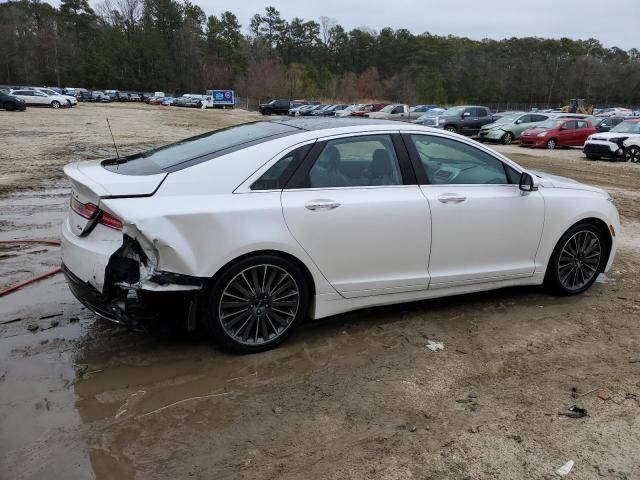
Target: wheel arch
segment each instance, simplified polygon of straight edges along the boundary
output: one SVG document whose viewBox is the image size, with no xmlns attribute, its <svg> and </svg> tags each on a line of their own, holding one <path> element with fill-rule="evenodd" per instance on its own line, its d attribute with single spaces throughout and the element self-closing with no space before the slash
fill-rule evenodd
<svg viewBox="0 0 640 480">
<path fill-rule="evenodd" d="M 211 278 L 208 282 L 211 285 L 215 284 L 218 279 L 222 275 L 230 268 L 238 262 L 254 257 L 262 255 L 273 255 L 287 260 L 291 262 L 299 268 L 303 274 L 309 290 L 309 295 L 310 303 L 312 303 L 316 292 L 316 286 L 313 275 L 307 265 L 301 260 L 295 256 L 282 250 L 268 249 L 262 249 L 245 253 L 226 262 Z"/>
</svg>

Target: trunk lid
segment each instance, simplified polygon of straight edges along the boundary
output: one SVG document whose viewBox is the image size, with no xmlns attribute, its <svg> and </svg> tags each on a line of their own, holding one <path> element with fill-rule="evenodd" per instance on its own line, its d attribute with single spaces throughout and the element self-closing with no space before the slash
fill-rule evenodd
<svg viewBox="0 0 640 480">
<path fill-rule="evenodd" d="M 151 175 L 122 175 L 103 168 L 100 161 L 90 161 L 70 164 L 64 167 L 64 173 L 70 179 L 72 190 L 71 194 L 72 200 L 76 208 L 69 208 L 69 222 L 71 229 L 76 235 L 80 235 L 91 220 L 91 210 L 83 211 L 84 215 L 77 212 L 85 206 L 94 206 L 99 209 L 101 198 L 152 196 L 169 173 L 162 173 Z"/>
</svg>

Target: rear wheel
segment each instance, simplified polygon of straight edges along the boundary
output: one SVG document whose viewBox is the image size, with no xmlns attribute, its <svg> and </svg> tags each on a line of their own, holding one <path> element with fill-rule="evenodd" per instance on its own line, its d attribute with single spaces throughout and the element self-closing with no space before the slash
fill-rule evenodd
<svg viewBox="0 0 640 480">
<path fill-rule="evenodd" d="M 55 100 L 51 102 L 51 107 L 55 109 L 61 108 L 60 107 L 61 105 L 59 101 Z"/>
<path fill-rule="evenodd" d="M 259 255 L 238 262 L 227 269 L 210 289 L 203 313 L 203 322 L 215 341 L 224 348 L 240 353 L 251 353 L 263 351 L 273 348 L 285 341 L 306 314 L 309 295 L 305 277 L 300 268 L 288 260 L 274 255 Z"/>
<path fill-rule="evenodd" d="M 640 148 L 636 146 L 632 146 L 628 148 L 627 148 L 624 153 L 624 157 L 625 161 L 633 163 L 640 163 Z"/>
<path fill-rule="evenodd" d="M 505 145 L 509 145 L 513 143 L 514 137 L 512 133 L 511 132 L 507 132 L 502 138 L 502 143 Z"/>
<path fill-rule="evenodd" d="M 595 281 L 598 275 L 602 271 L 606 257 L 607 245 L 605 234 L 597 227 L 591 224 L 578 224 L 565 233 L 556 246 L 547 268 L 546 284 L 557 293 L 564 295 L 574 295 L 586 291 Z"/>
<path fill-rule="evenodd" d="M 555 139 L 549 139 L 546 144 L 546 148 L 550 150 L 553 150 L 557 148 L 557 140 Z"/>
</svg>

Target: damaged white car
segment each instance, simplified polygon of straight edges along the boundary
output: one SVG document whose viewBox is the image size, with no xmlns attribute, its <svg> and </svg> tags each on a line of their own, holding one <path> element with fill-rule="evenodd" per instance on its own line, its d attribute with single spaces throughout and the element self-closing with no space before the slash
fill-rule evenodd
<svg viewBox="0 0 640 480">
<path fill-rule="evenodd" d="M 640 163 L 640 118 L 635 118 L 631 119 L 627 119 L 617 125 L 608 132 L 597 133 L 589 136 L 583 147 L 583 152 L 588 159 L 595 160 L 602 158 L 618 161 L 625 161 L 633 163 Z"/>
<path fill-rule="evenodd" d="M 68 165 L 64 170 L 72 185 L 71 206 L 62 230 L 63 267 L 72 291 L 80 301 L 100 316 L 129 325 L 146 324 L 164 316 L 182 320 L 190 330 L 202 324 L 222 346 L 240 352 L 256 352 L 281 344 L 305 317 L 320 318 L 365 307 L 398 303 L 518 285 L 547 284 L 561 294 L 583 293 L 613 261 L 620 226 L 617 210 L 606 191 L 565 179 L 527 171 L 491 149 L 456 134 L 415 125 L 379 120 L 348 118 L 343 119 L 300 119 L 251 123 L 214 131 L 148 152 L 121 158 Z"/>
</svg>

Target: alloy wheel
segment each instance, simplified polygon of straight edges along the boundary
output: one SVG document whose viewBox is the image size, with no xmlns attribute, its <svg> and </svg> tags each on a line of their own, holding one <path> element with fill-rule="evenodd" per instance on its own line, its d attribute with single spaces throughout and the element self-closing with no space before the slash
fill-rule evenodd
<svg viewBox="0 0 640 480">
<path fill-rule="evenodd" d="M 555 139 L 550 139 L 547 143 L 546 147 L 551 150 L 555 149 L 557 145 L 557 143 Z"/>
<path fill-rule="evenodd" d="M 640 148 L 636 147 L 630 147 L 625 151 L 625 155 L 624 157 L 627 162 L 635 163 L 639 163 L 640 161 Z"/>
<path fill-rule="evenodd" d="M 272 342 L 284 334 L 292 324 L 298 312 L 300 301 L 300 289 L 293 276 L 284 269 L 278 266 L 270 264 L 261 264 L 252 266 L 242 271 L 232 278 L 225 287 L 220 298 L 218 312 L 221 324 L 225 331 L 235 342 L 249 346 L 261 345 Z"/>
<path fill-rule="evenodd" d="M 449 126 L 444 129 L 449 132 L 456 133 L 457 131 L 456 127 L 452 126 Z"/>
<path fill-rule="evenodd" d="M 599 237 L 593 232 L 589 230 L 583 230 L 576 233 L 569 238 L 563 247 L 558 259 L 558 277 L 561 283 L 567 290 L 574 291 L 580 289 L 589 283 L 598 272 L 598 268 L 600 264 L 603 250 Z"/>
<path fill-rule="evenodd" d="M 51 104 L 51 107 L 55 109 L 58 109 L 60 107 L 60 103 L 59 102 L 54 100 Z"/>
<path fill-rule="evenodd" d="M 508 132 L 504 135 L 503 140 L 503 144 L 508 145 L 510 145 L 513 141 L 513 135 L 509 132 Z"/>
</svg>

